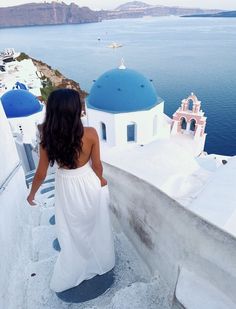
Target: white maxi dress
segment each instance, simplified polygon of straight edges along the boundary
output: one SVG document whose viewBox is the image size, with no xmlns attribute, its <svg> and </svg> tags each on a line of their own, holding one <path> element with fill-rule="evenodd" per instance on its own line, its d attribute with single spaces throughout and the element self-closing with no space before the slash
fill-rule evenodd
<svg viewBox="0 0 236 309">
<path fill-rule="evenodd" d="M 89 163 L 76 169 L 66 169 L 58 168 L 56 172 L 55 191 L 55 212 L 57 234 L 61 250 L 55 265 L 50 285 L 50 288 L 56 292 L 61 292 L 79 285 L 83 281 L 91 278 L 97 275 L 101 275 L 109 271 L 114 267 L 115 261 L 113 237 L 110 221 L 108 205 L 109 199 L 108 187 L 101 187 L 100 180 L 92 169 Z"/>
</svg>

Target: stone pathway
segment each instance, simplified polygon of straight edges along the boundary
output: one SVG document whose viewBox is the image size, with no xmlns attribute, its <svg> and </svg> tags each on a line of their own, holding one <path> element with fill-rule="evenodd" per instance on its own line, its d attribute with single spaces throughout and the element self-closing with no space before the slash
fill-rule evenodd
<svg viewBox="0 0 236 309">
<path fill-rule="evenodd" d="M 26 300 L 26 309 L 65 309 L 69 308 L 92 309 L 161 309 L 168 308 L 168 298 L 159 280 L 151 277 L 148 269 L 124 234 L 120 231 L 114 231 L 114 235 L 116 252 L 116 266 L 112 271 L 102 276 L 97 276 L 91 280 L 85 281 L 79 286 L 73 289 L 57 294 L 50 290 L 49 284 L 55 262 L 60 249 L 59 244 L 56 238 L 54 208 L 54 175 L 49 175 L 43 185 L 37 198 L 40 202 L 41 206 L 34 210 L 32 217 L 32 257 L 26 272 L 27 279 Z M 25 178 L 30 186 L 32 180 L 33 172 Z"/>
</svg>

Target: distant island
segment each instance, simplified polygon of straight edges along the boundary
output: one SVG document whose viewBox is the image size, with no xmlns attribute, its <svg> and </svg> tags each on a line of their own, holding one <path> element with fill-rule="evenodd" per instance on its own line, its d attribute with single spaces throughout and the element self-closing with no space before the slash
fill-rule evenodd
<svg viewBox="0 0 236 309">
<path fill-rule="evenodd" d="M 167 16 L 171 15 L 178 16 L 184 15 L 201 14 L 214 14 L 222 11 L 220 10 L 209 10 L 197 8 L 187 8 L 175 6 L 172 7 L 160 5 L 151 5 L 144 2 L 138 1 L 132 1 L 119 6 L 114 10 L 110 11 L 106 11 L 100 12 L 101 19 L 105 19 L 128 18 L 135 18 L 149 16 Z"/>
<path fill-rule="evenodd" d="M 152 5 L 139 1 L 133 1 L 121 5 L 113 10 L 108 10 L 94 11 L 86 7 L 80 7 L 73 3 L 68 5 L 62 2 L 40 3 L 33 3 L 8 7 L 0 7 L 0 27 L 10 27 L 31 26 L 50 25 L 77 24 L 98 22 L 109 19 L 132 18 L 138 18 L 148 16 L 163 16 L 174 15 L 179 16 L 184 15 L 188 15 L 192 16 L 202 14 L 215 14 L 221 12 L 218 10 L 206 10 L 198 8 L 192 8 L 172 7 L 156 5 Z"/>
<path fill-rule="evenodd" d="M 228 11 L 224 12 L 221 12 L 213 14 L 201 14 L 187 15 L 181 17 L 207 17 L 224 18 L 235 18 L 236 16 L 236 11 Z"/>
</svg>

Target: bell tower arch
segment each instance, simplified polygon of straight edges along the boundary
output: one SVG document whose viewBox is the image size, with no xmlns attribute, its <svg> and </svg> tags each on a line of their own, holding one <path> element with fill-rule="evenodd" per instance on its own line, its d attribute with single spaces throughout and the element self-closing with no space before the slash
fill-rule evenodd
<svg viewBox="0 0 236 309">
<path fill-rule="evenodd" d="M 182 100 L 180 108 L 174 113 L 173 118 L 172 124 L 171 135 L 184 135 L 186 140 L 188 138 L 196 144 L 202 145 L 197 148 L 201 149 L 200 153 L 203 151 L 205 143 L 206 135 L 205 131 L 206 125 L 206 119 L 208 119 L 204 116 L 204 112 L 201 109 L 201 101 L 198 100 L 197 96 L 192 92 L 188 98 Z"/>
</svg>

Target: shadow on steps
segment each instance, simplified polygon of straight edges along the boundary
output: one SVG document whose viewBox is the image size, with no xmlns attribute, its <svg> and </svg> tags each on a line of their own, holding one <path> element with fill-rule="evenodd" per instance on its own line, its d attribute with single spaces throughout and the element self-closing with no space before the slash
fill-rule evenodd
<svg viewBox="0 0 236 309">
<path fill-rule="evenodd" d="M 91 279 L 83 281 L 80 285 L 71 289 L 58 293 L 56 293 L 59 298 L 63 301 L 69 303 L 80 303 L 88 301 L 96 298 L 103 294 L 113 285 L 114 281 L 114 271 L 112 270 L 102 275 L 98 275 L 94 277 Z M 60 245 L 57 238 L 53 242 L 53 247 L 56 251 L 60 251 L 61 250 Z"/>
<path fill-rule="evenodd" d="M 103 294 L 113 285 L 114 281 L 114 274 L 113 270 L 110 271 L 102 275 L 98 275 L 89 280 L 84 281 L 78 286 L 60 293 L 56 293 L 59 298 L 63 301 L 69 303 L 82 303 L 96 298 Z"/>
</svg>

